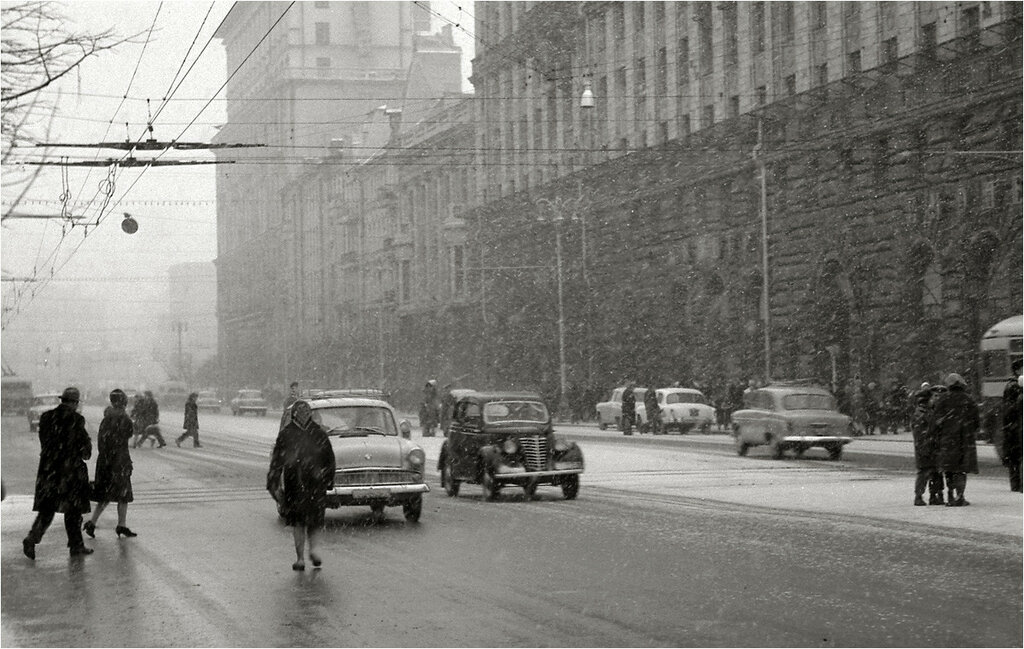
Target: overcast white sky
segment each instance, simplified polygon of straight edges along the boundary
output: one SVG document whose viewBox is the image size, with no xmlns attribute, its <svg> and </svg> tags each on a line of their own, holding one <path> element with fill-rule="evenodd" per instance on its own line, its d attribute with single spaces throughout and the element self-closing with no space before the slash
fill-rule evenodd
<svg viewBox="0 0 1024 649">
<path fill-rule="evenodd" d="M 5 278 L 55 275 L 46 285 L 4 282 L 4 308 L 13 308 L 0 340 L 5 361 L 21 374 L 30 374 L 34 359 L 48 340 L 120 339 L 133 349 L 143 345 L 147 332 L 138 332 L 140 312 L 166 309 L 163 285 L 169 266 L 188 261 L 212 261 L 216 255 L 214 166 L 123 169 L 116 179 L 109 216 L 97 227 L 63 232 L 59 221 L 7 220 L 0 234 L 0 263 Z M 79 72 L 44 90 L 44 97 L 58 107 L 49 140 L 55 142 L 92 142 L 141 138 L 152 113 L 156 140 L 209 141 L 225 118 L 224 101 L 206 102 L 218 92 L 227 76 L 221 42 L 210 39 L 233 2 L 156 1 L 106 2 L 79 0 L 56 4 L 73 28 L 90 33 L 112 28 L 122 35 L 147 31 L 155 25 L 148 44 L 130 44 L 87 61 Z M 60 212 L 60 194 L 70 192 L 72 201 L 88 202 L 102 200 L 101 186 L 107 176 L 105 168 L 69 168 L 65 176 L 59 167 L 47 167 L 19 211 L 43 214 Z M 431 8 L 463 26 L 453 32 L 464 51 L 464 76 L 468 76 L 472 44 L 472 2 L 434 1 Z M 71 157 L 119 157 L 120 151 L 105 149 L 60 149 Z M 119 228 L 122 212 L 130 212 L 140 224 L 139 232 L 129 237 Z M 176 152 L 164 158 L 213 159 L 207 152 Z M 85 211 L 86 220 L 95 220 L 97 202 Z M 22 288 L 22 298 L 12 301 L 11 288 Z M 6 206 L 12 198 L 9 185 L 2 197 Z M 8 179 L 19 173 L 19 169 L 4 168 Z M 176 89 L 164 108 L 160 108 L 173 85 Z"/>
</svg>

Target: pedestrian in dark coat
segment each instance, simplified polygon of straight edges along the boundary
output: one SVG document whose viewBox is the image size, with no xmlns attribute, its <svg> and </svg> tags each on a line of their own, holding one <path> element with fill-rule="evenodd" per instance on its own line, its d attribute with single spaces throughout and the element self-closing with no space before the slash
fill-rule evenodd
<svg viewBox="0 0 1024 649">
<path fill-rule="evenodd" d="M 661 409 L 657 399 L 656 389 L 652 387 L 647 389 L 644 395 L 644 404 L 648 431 L 656 435 L 662 433 L 661 418 Z"/>
<path fill-rule="evenodd" d="M 1024 391 L 1022 387 L 1021 368 L 1021 360 L 1017 359 L 1013 364 L 1013 372 L 1017 376 L 1006 384 L 1002 397 L 1002 426 L 1003 430 L 1002 451 L 1001 455 L 1003 463 L 1008 468 L 1011 491 L 1022 492 L 1022 433 L 1022 395 Z"/>
<path fill-rule="evenodd" d="M 964 506 L 969 504 L 964 497 L 968 473 L 978 473 L 978 465 L 976 445 L 976 436 L 980 423 L 979 411 L 974 401 L 966 392 L 966 383 L 959 374 L 953 373 L 947 376 L 944 382 L 949 392 L 934 405 L 934 430 L 937 436 L 937 468 L 944 473 L 947 491 L 947 506 Z"/>
<path fill-rule="evenodd" d="M 625 435 L 632 435 L 632 428 L 635 421 L 635 401 L 634 384 L 632 381 L 628 381 L 623 389 L 621 409 L 621 424 Z"/>
<path fill-rule="evenodd" d="M 31 559 L 35 560 L 35 546 L 39 544 L 57 512 L 62 514 L 71 556 L 92 554 L 93 550 L 85 546 L 82 535 L 82 514 L 90 512 L 88 467 L 86 462 L 92 455 L 92 443 L 85 426 L 85 419 L 77 412 L 81 395 L 77 388 L 71 387 L 64 389 L 57 407 L 41 415 L 38 427 L 40 451 L 33 506 L 33 511 L 38 512 L 28 535 L 23 541 L 23 552 Z"/>
<path fill-rule="evenodd" d="M 274 497 L 286 524 L 293 527 L 293 536 L 297 560 L 292 564 L 293 570 L 305 570 L 304 553 L 307 539 L 309 546 L 309 555 L 314 567 L 321 566 L 321 558 L 317 551 L 320 531 L 323 526 L 327 501 L 326 492 L 332 487 L 336 465 L 333 450 L 325 432 L 312 418 L 309 403 L 299 399 L 291 407 L 292 417 L 290 422 L 279 432 L 271 458 L 267 479 L 267 488 Z"/>
<path fill-rule="evenodd" d="M 92 514 L 91 520 L 86 522 L 83 528 L 90 537 L 95 538 L 96 524 L 100 516 L 110 502 L 117 502 L 118 523 L 115 529 L 117 536 L 134 537 L 138 535 L 126 526 L 127 505 L 134 500 L 131 479 L 133 467 L 129 449 L 129 442 L 133 435 L 133 423 L 125 410 L 127 403 L 127 396 L 122 390 L 116 389 L 111 392 L 109 397 L 111 405 L 105 409 L 97 437 L 97 458 L 92 499 L 97 505 Z"/>
<path fill-rule="evenodd" d="M 188 395 L 184 408 L 183 434 L 176 438 L 176 445 L 180 448 L 181 442 L 189 437 L 193 437 L 193 448 L 201 447 L 198 437 L 198 432 L 199 428 L 197 398 L 199 393 L 193 392 Z"/>
<path fill-rule="evenodd" d="M 936 468 L 936 456 L 937 446 L 933 426 L 933 413 L 931 405 L 932 387 L 925 382 L 915 396 L 915 408 L 911 420 L 911 430 L 914 442 L 915 463 L 917 471 L 914 489 L 914 505 L 943 505 L 943 476 Z M 926 486 L 930 497 L 927 503 L 922 499 Z"/>
<path fill-rule="evenodd" d="M 151 442 L 151 447 L 156 443 L 160 449 L 167 445 L 162 436 L 159 426 L 159 407 L 152 392 L 147 390 L 144 394 L 140 408 L 138 424 L 141 428 L 141 436 L 137 441 L 135 445 L 141 447 L 148 437 L 154 438 Z"/>
</svg>

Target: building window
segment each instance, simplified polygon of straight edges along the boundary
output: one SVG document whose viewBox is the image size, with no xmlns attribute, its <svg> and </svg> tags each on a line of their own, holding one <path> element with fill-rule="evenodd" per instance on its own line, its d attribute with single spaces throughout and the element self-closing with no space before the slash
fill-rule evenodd
<svg viewBox="0 0 1024 649">
<path fill-rule="evenodd" d="M 757 106 L 762 107 L 767 104 L 767 87 L 763 85 L 756 88 L 756 100 Z"/>
<path fill-rule="evenodd" d="M 330 75 L 331 61 L 330 57 L 316 57 L 317 75 L 320 77 L 326 77 Z"/>
<path fill-rule="evenodd" d="M 634 89 L 635 117 L 639 128 L 643 126 L 642 120 L 645 118 L 646 80 L 646 63 L 644 57 L 637 59 L 634 77 Z"/>
<path fill-rule="evenodd" d="M 656 73 L 657 77 L 656 84 L 656 91 L 657 99 L 662 100 L 666 98 L 668 92 L 667 79 L 667 49 L 663 47 L 657 51 L 657 66 Z"/>
<path fill-rule="evenodd" d="M 816 66 L 816 71 L 815 69 L 816 83 L 817 86 L 824 86 L 828 84 L 828 67 L 827 63 Z"/>
<path fill-rule="evenodd" d="M 657 144 L 663 144 L 667 142 L 669 138 L 669 131 L 668 122 L 664 121 L 660 121 L 658 128 L 658 140 Z"/>
<path fill-rule="evenodd" d="M 330 25 L 326 22 L 315 22 L 315 45 L 330 45 Z"/>
<path fill-rule="evenodd" d="M 826 2 L 820 1 L 814 1 L 810 3 L 810 10 L 811 16 L 810 18 L 811 28 L 815 30 L 824 29 L 827 25 L 827 15 Z"/>
<path fill-rule="evenodd" d="M 316 0 L 314 4 L 315 8 L 320 9 L 326 9 L 330 7 L 330 2 L 327 0 Z"/>
<path fill-rule="evenodd" d="M 861 54 L 860 50 L 856 50 L 856 51 L 848 53 L 847 58 L 847 62 L 848 72 L 852 74 L 861 72 Z"/>
<path fill-rule="evenodd" d="M 925 315 L 931 318 L 936 318 L 941 316 L 942 297 L 942 278 L 941 271 L 937 263 L 933 260 L 926 268 L 922 280 L 922 305 Z"/>
<path fill-rule="evenodd" d="M 796 94 L 796 78 L 795 74 L 786 76 L 784 80 L 785 86 L 786 96 L 792 96 Z"/>
<path fill-rule="evenodd" d="M 753 53 L 759 53 L 764 52 L 765 48 L 765 13 L 764 2 L 759 1 L 751 3 L 751 29 L 751 42 Z"/>
<path fill-rule="evenodd" d="M 922 53 L 930 56 L 934 55 L 937 45 L 937 31 L 935 22 L 921 25 L 920 34 L 920 42 L 919 46 Z"/>
<path fill-rule="evenodd" d="M 737 17 L 737 6 L 733 3 L 725 3 L 722 7 L 724 47 L 724 57 L 726 65 L 736 65 L 738 61 Z"/>
<path fill-rule="evenodd" d="M 738 95 L 733 95 L 735 96 L 730 97 L 729 104 L 729 117 L 734 118 L 738 117 L 740 113 L 740 99 Z"/>
<path fill-rule="evenodd" d="M 699 64 L 704 75 L 713 72 L 714 68 L 713 51 L 713 40 L 711 8 L 712 3 L 708 2 L 701 2 L 697 4 L 696 20 L 698 24 L 700 56 Z"/>
<path fill-rule="evenodd" d="M 701 128 L 706 128 L 711 126 L 714 122 L 714 104 L 708 104 L 703 107 L 702 120 Z"/>
<path fill-rule="evenodd" d="M 890 71 L 894 68 L 898 57 L 898 44 L 896 36 L 883 40 L 882 45 L 881 62 Z"/>
<path fill-rule="evenodd" d="M 412 280 L 411 273 L 411 260 L 402 260 L 400 264 L 400 274 L 401 302 L 409 302 L 411 298 L 411 284 Z"/>
<path fill-rule="evenodd" d="M 976 49 L 980 47 L 980 34 L 979 30 L 980 24 L 979 9 L 976 5 L 965 9 L 961 13 L 961 29 L 967 45 L 970 49 Z"/>
<path fill-rule="evenodd" d="M 636 26 L 636 31 L 642 33 L 645 28 L 645 2 L 637 2 L 632 5 L 635 9 L 634 14 Z"/>
<path fill-rule="evenodd" d="M 686 86 L 689 82 L 689 61 L 688 38 L 679 39 L 677 62 L 678 72 L 678 82 L 680 86 Z"/>
<path fill-rule="evenodd" d="M 681 137 L 685 137 L 691 133 L 691 122 L 689 114 L 684 114 L 680 116 L 680 133 Z"/>
<path fill-rule="evenodd" d="M 431 31 L 431 4 L 429 0 L 423 0 L 413 3 L 412 13 L 413 27 L 414 32 L 422 33 Z"/>
<path fill-rule="evenodd" d="M 779 25 L 781 38 L 783 42 L 792 42 L 794 35 L 794 3 L 788 1 L 776 3 L 772 6 L 777 8 L 779 12 Z"/>
<path fill-rule="evenodd" d="M 463 246 L 459 245 L 452 248 L 452 292 L 454 296 L 459 297 L 463 296 L 466 284 L 465 279 L 465 269 L 464 250 Z"/>
</svg>

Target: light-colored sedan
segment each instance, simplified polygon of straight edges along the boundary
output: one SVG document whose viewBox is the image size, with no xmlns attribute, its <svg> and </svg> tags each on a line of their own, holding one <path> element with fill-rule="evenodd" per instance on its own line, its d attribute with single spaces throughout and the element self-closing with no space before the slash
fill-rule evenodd
<svg viewBox="0 0 1024 649">
<path fill-rule="evenodd" d="M 604 430 L 609 426 L 613 426 L 615 429 L 622 430 L 621 414 L 622 402 L 622 397 L 626 388 L 622 387 L 618 387 L 613 390 L 608 400 L 596 404 L 595 408 L 597 413 L 598 425 L 600 430 Z M 637 409 L 643 403 L 643 399 L 646 392 L 646 388 L 640 387 L 635 387 L 634 392 Z"/>
<path fill-rule="evenodd" d="M 268 409 L 268 405 L 260 390 L 246 389 L 240 389 L 237 394 L 230 402 L 230 406 L 232 415 L 237 416 L 243 415 L 247 412 L 251 412 L 261 416 L 265 416 Z"/>
<path fill-rule="evenodd" d="M 199 411 L 208 411 L 217 413 L 221 412 L 222 404 L 221 400 L 214 391 L 200 391 L 197 396 L 196 404 Z"/>
<path fill-rule="evenodd" d="M 397 424 L 393 407 L 381 399 L 349 397 L 306 398 L 312 410 L 312 419 L 325 430 L 334 452 L 336 465 L 333 486 L 327 493 L 327 505 L 332 508 L 347 506 L 369 506 L 373 512 L 380 514 L 388 506 L 401 506 L 406 521 L 418 522 L 422 509 L 422 495 L 430 490 L 424 479 L 425 451 L 410 440 L 411 426 L 406 419 Z"/>
<path fill-rule="evenodd" d="M 798 457 L 811 447 L 823 447 L 834 461 L 840 459 L 845 445 L 851 442 L 849 417 L 838 412 L 834 397 L 824 388 L 808 385 L 779 383 L 744 392 L 744 408 L 732 414 L 733 434 L 738 455 L 744 456 L 751 446 L 768 445 L 775 459 L 782 458 L 786 450 L 793 450 Z"/>
<path fill-rule="evenodd" d="M 666 433 L 675 430 L 683 434 L 695 428 L 707 434 L 716 420 L 716 409 L 710 405 L 706 396 L 700 390 L 689 388 L 672 387 L 655 389 L 660 410 L 661 430 Z M 649 422 L 645 404 L 638 400 L 636 410 L 638 426 L 647 431 Z"/>
</svg>

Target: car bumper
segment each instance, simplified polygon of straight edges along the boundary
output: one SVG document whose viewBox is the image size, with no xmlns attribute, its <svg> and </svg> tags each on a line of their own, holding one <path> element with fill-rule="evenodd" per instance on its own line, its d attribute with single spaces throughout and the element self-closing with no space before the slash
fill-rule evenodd
<svg viewBox="0 0 1024 649">
<path fill-rule="evenodd" d="M 797 444 L 815 446 L 819 446 L 839 444 L 844 445 L 853 441 L 851 437 L 841 436 L 785 436 L 782 441 L 787 444 Z"/>
<path fill-rule="evenodd" d="M 326 491 L 328 506 L 333 507 L 384 502 L 390 504 L 396 504 L 413 499 L 422 494 L 430 491 L 429 486 L 423 482 L 415 484 L 391 484 L 356 486 L 339 486 Z"/>
<path fill-rule="evenodd" d="M 581 474 L 584 470 L 581 463 L 565 462 L 567 463 L 556 463 L 556 468 L 551 470 L 529 471 L 525 467 L 504 465 L 497 468 L 493 476 L 496 481 L 521 481 L 532 480 L 542 482 L 549 482 L 564 476 Z M 566 466 L 559 466 L 561 464 Z"/>
</svg>

